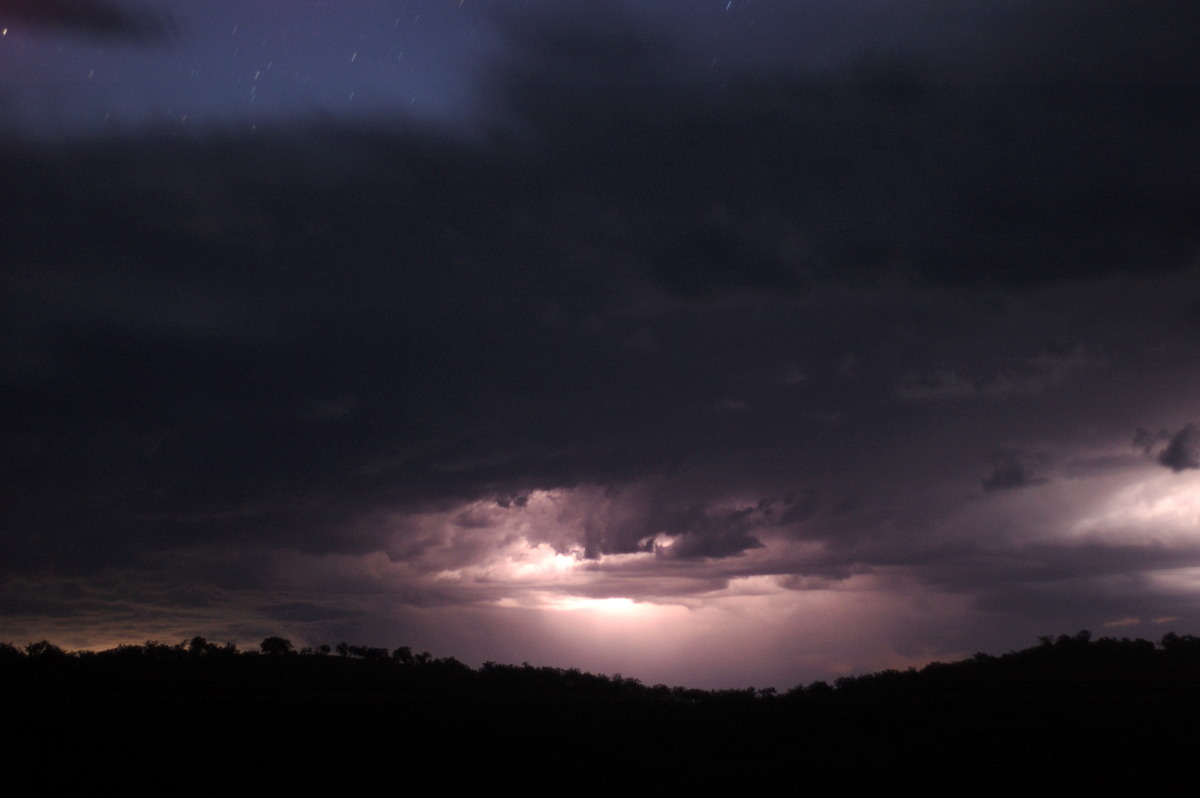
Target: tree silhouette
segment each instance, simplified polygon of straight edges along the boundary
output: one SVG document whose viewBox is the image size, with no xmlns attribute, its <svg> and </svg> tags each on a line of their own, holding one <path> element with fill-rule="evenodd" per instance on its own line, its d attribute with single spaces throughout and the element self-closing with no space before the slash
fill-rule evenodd
<svg viewBox="0 0 1200 798">
<path fill-rule="evenodd" d="M 45 640 L 35 643 L 31 643 L 26 646 L 26 652 L 29 657 L 39 657 L 60 658 L 66 656 L 66 652 L 61 648 Z"/>
<path fill-rule="evenodd" d="M 260 644 L 260 648 L 263 654 L 275 656 L 285 655 L 294 653 L 293 645 L 290 640 L 277 636 L 272 636 L 264 639 Z"/>
</svg>

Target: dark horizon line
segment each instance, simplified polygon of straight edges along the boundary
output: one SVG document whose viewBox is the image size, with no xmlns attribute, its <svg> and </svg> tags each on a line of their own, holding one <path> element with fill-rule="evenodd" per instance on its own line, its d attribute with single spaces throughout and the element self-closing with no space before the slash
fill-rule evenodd
<svg viewBox="0 0 1200 798">
<path fill-rule="evenodd" d="M 1060 666 L 1067 662 L 1073 677 L 1102 665 L 1122 664 L 1123 675 L 1155 676 L 1145 668 L 1155 657 L 1160 664 L 1163 657 L 1200 666 L 1200 636 L 1167 632 L 1156 643 L 1142 638 L 1093 637 L 1087 629 L 1072 635 L 1038 636 L 1038 645 L 997 655 L 980 652 L 955 662 L 932 661 L 921 667 L 911 666 L 904 671 L 892 669 L 835 678 L 833 685 L 823 680 L 797 684 L 782 693 L 775 688 L 694 688 L 656 684 L 648 687 L 635 677 L 582 671 L 576 667 L 497 663 L 488 659 L 475 669 L 452 656 L 436 657 L 426 651 L 414 653 L 407 645 L 393 649 L 345 643 L 295 647 L 287 637 L 267 636 L 257 648 L 241 649 L 232 641 L 216 645 L 200 635 L 172 644 L 150 639 L 142 643 L 122 643 L 111 648 L 66 650 L 45 639 L 22 647 L 0 640 L 0 672 L 17 661 L 92 662 L 123 656 L 147 657 L 160 662 L 202 658 L 225 661 L 261 657 L 275 660 L 307 658 L 353 661 L 405 668 L 437 670 L 444 676 L 471 678 L 509 671 L 607 683 L 612 687 L 689 698 L 743 695 L 758 698 L 791 697 L 839 692 L 873 693 L 898 686 L 898 680 L 924 681 L 928 687 L 953 682 L 961 685 L 978 684 L 982 672 L 1003 668 L 1010 678 L 1020 666 L 1027 677 L 1042 670 L 1036 660 L 1054 660 L 1056 680 L 1067 674 Z"/>
</svg>

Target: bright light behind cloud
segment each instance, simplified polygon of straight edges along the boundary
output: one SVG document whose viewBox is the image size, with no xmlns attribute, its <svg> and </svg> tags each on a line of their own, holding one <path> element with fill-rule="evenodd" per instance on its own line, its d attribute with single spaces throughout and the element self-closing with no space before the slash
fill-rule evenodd
<svg viewBox="0 0 1200 798">
<path fill-rule="evenodd" d="M 981 647 L 951 633 L 978 612 L 977 599 L 956 587 L 989 562 L 1014 562 L 1086 546 L 1133 546 L 1163 553 L 1142 577 L 1160 595 L 1189 600 L 1200 583 L 1191 562 L 1171 566 L 1171 552 L 1200 543 L 1200 473 L 1176 474 L 1147 464 L 1091 479 L 1056 478 L 1028 490 L 992 492 L 942 520 L 936 539 L 948 547 L 974 541 L 979 530 L 992 530 L 988 551 L 1000 560 L 964 558 L 961 568 L 946 561 L 933 580 L 915 564 L 886 565 L 887 550 L 851 552 L 765 524 L 752 529 L 763 545 L 721 558 L 674 556 L 669 544 L 683 539 L 675 528 L 641 524 L 647 491 L 637 486 L 618 491 L 586 485 L 373 520 L 391 530 L 388 553 L 308 554 L 290 550 L 266 551 L 261 590 L 213 596 L 209 613 L 238 621 L 224 627 L 209 626 L 202 614 L 162 614 L 152 635 L 171 642 L 196 632 L 253 646 L 265 632 L 290 634 L 299 645 L 350 639 L 411 646 L 479 665 L 485 660 L 517 661 L 633 676 L 645 682 L 711 687 L 787 686 L 885 667 L 904 667 L 968 655 Z M 585 556 L 585 536 L 592 531 L 633 524 L 639 539 L 655 544 L 644 550 Z M 1157 610 L 1118 603 L 1094 609 L 1093 629 L 1109 623 L 1134 630 Z M 713 518 L 744 518 L 749 499 L 716 497 L 708 505 Z M 94 642 L 59 636 L 68 645 L 100 645 L 129 636 L 114 627 Z M 1112 595 L 1124 595 L 1112 576 L 1097 575 L 1093 582 Z M 187 562 L 204 568 L 204 553 L 191 552 Z M 164 559 L 161 567 L 182 567 Z"/>
<path fill-rule="evenodd" d="M 428 594 L 511 630 L 505 644 L 522 635 L 556 652 L 554 661 L 539 663 L 635 676 L 645 681 L 704 686 L 741 686 L 750 677 L 760 685 L 789 685 L 868 668 L 880 662 L 902 666 L 929 658 L 920 650 L 905 651 L 904 629 L 965 612 L 962 601 L 950 595 L 931 603 L 919 585 L 897 572 L 802 576 L 772 573 L 783 556 L 800 569 L 824 556 L 821 544 L 790 539 L 761 526 L 762 547 L 720 559 L 674 557 L 670 547 L 680 530 L 651 528 L 645 539 L 656 543 L 648 550 L 585 557 L 583 542 L 586 528 L 630 523 L 645 496 L 635 488 L 620 493 L 585 485 L 577 488 L 533 492 L 517 501 L 482 501 L 398 521 L 406 540 L 421 539 L 423 555 L 374 572 L 382 590 L 401 582 L 411 592 L 415 575 Z M 466 659 L 502 659 L 470 638 L 439 640 L 440 646 Z M 748 501 L 740 498 L 711 502 L 713 517 L 740 517 Z"/>
<path fill-rule="evenodd" d="M 1169 563 L 1172 551 L 1200 545 L 1200 473 L 1177 474 L 1147 463 L 1084 479 L 1061 475 L 1024 490 L 997 491 L 981 497 L 942 521 L 942 545 L 976 544 L 979 530 L 993 530 L 985 545 L 1000 561 L 964 559 L 962 574 L 944 566 L 945 588 L 938 588 L 911 566 L 854 565 L 853 556 L 765 525 L 754 529 L 764 545 L 723 559 L 672 558 L 670 545 L 682 539 L 670 529 L 650 529 L 651 550 L 584 557 L 583 530 L 590 525 L 625 523 L 638 512 L 639 491 L 613 492 L 590 486 L 532 493 L 519 504 L 476 503 L 429 519 L 446 547 L 462 546 L 473 537 L 487 542 L 472 562 L 431 572 L 431 580 L 496 611 L 512 614 L 561 655 L 555 664 L 637 676 L 646 681 L 736 686 L 757 660 L 773 663 L 756 681 L 782 685 L 885 666 L 902 667 L 972 654 L 939 630 L 952 629 L 978 610 L 969 593 L 958 593 L 952 585 L 986 563 L 1060 557 L 1080 546 L 1129 546 L 1161 552 Z M 1182 566 L 1143 572 L 1160 593 L 1183 597 L 1196 594 L 1196 570 Z M 1090 625 L 1118 624 L 1134 628 L 1151 614 L 1121 614 L 1120 602 L 1095 609 Z M 1118 597 L 1124 577 L 1080 574 L 1077 585 L 1089 584 Z M 749 502 L 741 498 L 712 502 L 717 512 L 736 513 Z M 821 564 L 832 558 L 842 570 L 823 572 Z M 995 601 L 1021 593 L 1006 593 L 1001 581 Z M 460 526 L 473 525 L 465 538 Z"/>
<path fill-rule="evenodd" d="M 582 610 L 596 613 L 600 615 L 621 618 L 634 618 L 647 612 L 647 608 L 634 602 L 627 598 L 609 598 L 595 599 L 570 596 L 566 598 L 554 600 L 547 605 L 549 609 L 561 611 L 577 611 Z"/>
<path fill-rule="evenodd" d="M 1094 511 L 1076 525 L 1074 532 L 1080 539 L 1110 543 L 1125 543 L 1143 545 L 1171 545 L 1200 543 L 1200 472 L 1177 474 L 1157 468 L 1154 473 L 1140 478 L 1115 492 Z"/>
</svg>

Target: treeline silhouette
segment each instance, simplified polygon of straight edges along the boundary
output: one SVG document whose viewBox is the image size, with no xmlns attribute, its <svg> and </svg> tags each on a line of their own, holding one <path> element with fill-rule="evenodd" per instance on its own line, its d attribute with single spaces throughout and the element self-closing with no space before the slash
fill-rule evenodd
<svg viewBox="0 0 1200 798">
<path fill-rule="evenodd" d="M 269 636 L 256 649 L 241 650 L 233 643 L 217 644 L 199 636 L 172 645 L 153 640 L 102 651 L 79 650 L 69 652 L 46 640 L 20 647 L 0 641 L 0 690 L 54 687 L 59 690 L 93 688 L 184 689 L 188 687 L 264 690 L 373 690 L 383 694 L 458 692 L 481 696 L 552 696 L 558 699 L 664 701 L 688 704 L 812 700 L 977 694 L 983 696 L 1003 694 L 1115 692 L 1124 694 L 1200 690 L 1200 637 L 1168 633 L 1157 643 L 1142 639 L 1094 637 L 1086 630 L 1071 636 L 1041 637 L 1037 646 L 997 656 L 979 653 L 965 660 L 837 678 L 833 684 L 820 680 L 781 692 L 773 687 L 707 690 L 658 684 L 649 687 L 636 678 L 583 672 L 578 669 L 486 662 L 476 670 L 452 657 L 438 657 L 403 646 L 391 649 L 345 643 L 296 649 L 288 638 Z"/>
<path fill-rule="evenodd" d="M 478 789 L 568 790 L 573 794 L 668 794 L 712 788 L 832 792 L 914 786 L 928 790 L 998 792 L 1020 788 L 1063 789 L 1164 786 L 1194 761 L 1200 705 L 1200 637 L 1170 633 L 1159 641 L 1091 636 L 1086 632 L 1050 638 L 1024 650 L 800 685 L 782 692 L 769 688 L 710 690 L 644 684 L 637 679 L 560 668 L 485 663 L 478 668 L 402 646 L 391 650 L 348 643 L 296 649 L 285 637 L 268 637 L 250 651 L 196 637 L 173 645 L 153 641 L 101 651 L 67 651 L 45 640 L 27 645 L 0 644 L 0 704 L 10 728 L 23 731 L 6 750 L 12 763 L 37 762 L 48 751 L 88 776 L 120 776 L 132 767 L 152 774 L 187 770 L 212 777 L 173 780 L 172 792 L 187 794 L 337 791 L 388 786 L 453 793 Z"/>
</svg>

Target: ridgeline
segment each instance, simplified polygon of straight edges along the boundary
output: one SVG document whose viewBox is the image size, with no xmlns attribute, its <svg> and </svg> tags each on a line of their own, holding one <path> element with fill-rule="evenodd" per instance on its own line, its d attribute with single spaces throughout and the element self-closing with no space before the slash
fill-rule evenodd
<svg viewBox="0 0 1200 798">
<path fill-rule="evenodd" d="M 171 792 L 188 794 L 337 791 L 367 787 L 436 789 L 449 794 L 478 789 L 565 790 L 571 794 L 632 795 L 718 788 L 825 792 L 907 786 L 938 790 L 1004 792 L 1019 788 L 1058 789 L 1167 786 L 1194 762 L 1200 720 L 1200 638 L 1167 633 L 1160 642 L 1079 635 L 1050 638 L 1021 651 L 822 682 L 787 689 L 696 690 L 568 669 L 487 663 L 477 669 L 426 653 L 341 644 L 297 651 L 286 638 L 269 637 L 253 652 L 196 638 L 173 645 L 151 642 L 103 651 L 66 651 L 44 640 L 22 648 L 0 643 L 0 707 L 17 735 L 8 760 L 47 783 L 171 776 Z M 39 770 L 48 755 L 62 766 Z"/>
</svg>

